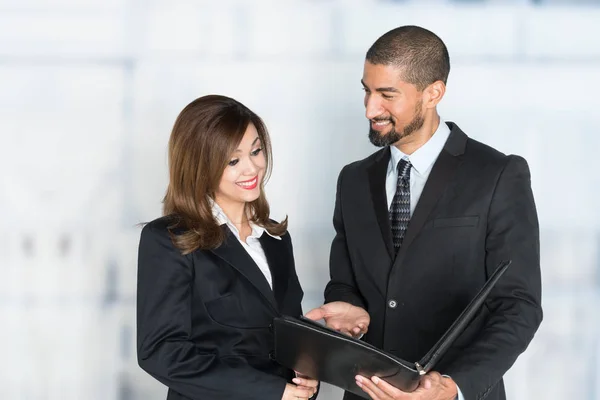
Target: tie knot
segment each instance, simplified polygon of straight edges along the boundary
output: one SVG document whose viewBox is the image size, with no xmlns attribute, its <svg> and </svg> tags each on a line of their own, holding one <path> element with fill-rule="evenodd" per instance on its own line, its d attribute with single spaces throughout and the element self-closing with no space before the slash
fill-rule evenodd
<svg viewBox="0 0 600 400">
<path fill-rule="evenodd" d="M 398 163 L 397 166 L 398 176 L 403 178 L 407 177 L 410 171 L 411 165 L 410 161 L 406 159 L 402 158 Z"/>
</svg>

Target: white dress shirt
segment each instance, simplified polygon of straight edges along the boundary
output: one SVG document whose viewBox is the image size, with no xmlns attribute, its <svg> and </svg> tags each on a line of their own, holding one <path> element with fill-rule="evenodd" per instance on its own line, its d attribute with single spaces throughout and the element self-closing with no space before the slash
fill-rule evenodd
<svg viewBox="0 0 600 400">
<path fill-rule="evenodd" d="M 217 203 L 211 200 L 212 209 L 213 215 L 219 225 L 226 225 L 236 237 L 242 246 L 251 257 L 264 275 L 272 290 L 272 277 L 265 253 L 260 243 L 259 239 L 265 232 L 270 236 L 281 241 L 281 237 L 270 234 L 267 230 L 262 227 L 250 222 L 250 226 L 252 230 L 251 234 L 246 238 L 246 242 L 243 241 L 240 236 L 239 231 Z"/>
<path fill-rule="evenodd" d="M 431 138 L 422 146 L 410 155 L 405 154 L 394 146 L 390 146 L 391 155 L 386 178 L 386 190 L 388 210 L 390 209 L 392 201 L 396 191 L 398 178 L 397 165 L 401 159 L 405 159 L 411 163 L 412 167 L 410 171 L 410 215 L 412 216 L 432 168 L 443 148 L 450 134 L 450 130 L 444 121 L 440 117 L 440 122 L 438 127 Z M 458 400 L 464 400 L 464 398 L 458 386 L 457 385 L 458 396 Z"/>
<path fill-rule="evenodd" d="M 386 190 L 388 209 L 389 211 L 397 186 L 398 173 L 397 170 L 397 165 L 400 160 L 404 158 L 411 163 L 412 167 L 410 171 L 410 215 L 412 216 L 434 163 L 442 150 L 450 134 L 450 130 L 444 121 L 440 118 L 440 123 L 433 135 L 426 143 L 410 155 L 403 154 L 396 146 L 390 146 L 391 156 L 387 171 L 386 182 Z"/>
</svg>

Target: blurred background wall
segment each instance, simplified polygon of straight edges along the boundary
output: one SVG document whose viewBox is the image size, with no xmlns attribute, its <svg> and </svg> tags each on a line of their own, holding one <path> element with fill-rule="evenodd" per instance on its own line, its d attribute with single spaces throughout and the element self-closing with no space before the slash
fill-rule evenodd
<svg viewBox="0 0 600 400">
<path fill-rule="evenodd" d="M 375 151 L 368 141 L 360 80 L 365 51 L 376 38 L 393 27 L 415 23 L 437 32 L 449 47 L 452 64 L 447 93 L 440 109 L 443 118 L 456 122 L 472 137 L 508 153 L 520 154 L 529 161 L 541 226 L 545 318 L 536 338 L 507 375 L 509 399 L 600 399 L 600 225 L 599 152 L 600 142 L 600 0 L 311 1 L 57 0 L 0 0 L 0 400 L 163 400 L 166 389 L 137 367 L 135 352 L 135 289 L 138 230 L 134 224 L 158 217 L 167 180 L 166 147 L 170 129 L 179 111 L 194 98 L 210 93 L 226 94 L 243 102 L 264 118 L 273 136 L 275 170 L 267 188 L 275 219 L 289 215 L 299 275 L 305 290 L 305 310 L 322 303 L 322 291 L 328 279 L 328 250 L 334 232 L 331 224 L 336 178 L 342 166 Z M 340 391 L 324 384 L 321 400 L 340 399 Z"/>
</svg>

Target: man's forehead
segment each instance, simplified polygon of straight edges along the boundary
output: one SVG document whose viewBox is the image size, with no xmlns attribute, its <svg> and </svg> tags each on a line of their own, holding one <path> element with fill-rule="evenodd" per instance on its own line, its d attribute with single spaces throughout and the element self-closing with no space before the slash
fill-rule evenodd
<svg viewBox="0 0 600 400">
<path fill-rule="evenodd" d="M 409 84 L 403 80 L 403 69 L 393 65 L 371 64 L 368 60 L 365 64 L 363 71 L 363 82 L 370 85 L 373 84 L 379 85 L 383 84 L 388 85 Z"/>
</svg>

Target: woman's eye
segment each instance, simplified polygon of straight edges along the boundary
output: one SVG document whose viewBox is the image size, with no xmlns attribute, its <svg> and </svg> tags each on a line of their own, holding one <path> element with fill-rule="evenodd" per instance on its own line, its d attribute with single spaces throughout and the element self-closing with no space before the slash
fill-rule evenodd
<svg viewBox="0 0 600 400">
<path fill-rule="evenodd" d="M 235 166 L 239 161 L 238 159 L 234 159 L 232 160 L 227 164 L 230 166 Z"/>
<path fill-rule="evenodd" d="M 257 156 L 262 150 L 262 148 L 258 148 L 251 153 L 253 156 Z"/>
</svg>

